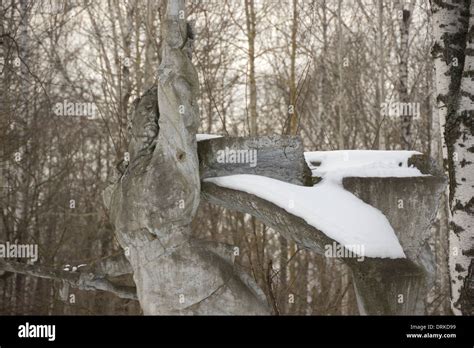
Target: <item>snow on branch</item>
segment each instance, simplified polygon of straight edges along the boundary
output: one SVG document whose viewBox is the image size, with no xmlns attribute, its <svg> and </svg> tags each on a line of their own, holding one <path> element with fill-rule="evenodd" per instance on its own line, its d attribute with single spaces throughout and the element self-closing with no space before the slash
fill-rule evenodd
<svg viewBox="0 0 474 348">
<path fill-rule="evenodd" d="M 345 177 L 413 177 L 423 175 L 417 167 L 408 164 L 410 158 L 421 153 L 414 151 L 391 151 L 369 150 L 342 150 L 338 151 L 323 151 L 305 152 L 305 158 L 312 171 L 313 176 L 324 178 L 339 182 Z"/>
<path fill-rule="evenodd" d="M 107 260 L 106 263 L 101 263 L 97 273 L 93 273 L 94 267 L 79 268 L 77 272 L 72 272 L 58 269 L 38 264 L 27 264 L 11 260 L 4 259 L 0 259 L 0 269 L 9 272 L 47 279 L 64 281 L 74 287 L 84 290 L 98 290 L 110 292 L 121 298 L 137 300 L 136 290 L 134 287 L 119 285 L 106 278 L 113 275 L 105 274 L 106 270 L 103 266 L 107 264 L 109 268 L 113 269 L 114 275 L 123 274 L 128 274 L 128 266 L 118 265 L 111 260 Z"/>
<path fill-rule="evenodd" d="M 359 256 L 387 258 L 404 258 L 405 254 L 388 220 L 380 211 L 364 202 L 338 185 L 328 182 L 322 182 L 312 187 L 307 187 L 295 185 L 267 177 L 252 175 L 234 175 L 222 177 L 205 179 L 204 181 L 235 190 L 243 191 L 261 198 L 278 206 L 293 215 L 301 218 L 309 224 L 357 255 L 362 251 L 363 255 Z"/>
<path fill-rule="evenodd" d="M 219 148 L 233 147 L 237 144 L 242 148 L 249 147 L 249 138 L 242 138 L 238 141 L 234 138 L 208 139 L 199 144 L 201 175 L 203 182 L 203 198 L 217 204 L 249 213 L 262 219 L 278 231 L 289 230 L 284 223 L 274 221 L 264 213 L 252 208 L 255 203 L 255 197 L 279 208 L 282 214 L 275 213 L 275 217 L 287 214 L 290 221 L 292 217 L 302 219 L 313 232 L 306 234 L 295 230 L 289 235 L 290 239 L 302 241 L 302 234 L 305 241 L 302 246 L 311 248 L 319 252 L 323 252 L 324 244 L 314 242 L 321 238 L 311 238 L 319 232 L 327 237 L 326 243 L 334 241 L 353 253 L 372 258 L 406 258 L 405 253 L 397 236 L 387 217 L 378 209 L 345 189 L 343 185 L 343 178 L 378 178 L 389 181 L 395 178 L 410 180 L 416 177 L 432 177 L 434 169 L 428 157 L 413 151 L 329 151 L 307 152 L 303 155 L 313 175 L 322 181 L 311 187 L 300 185 L 304 182 L 305 168 L 298 169 L 288 177 L 288 172 L 284 168 L 294 166 L 299 167 L 299 157 L 303 154 L 298 139 L 285 139 L 287 143 L 294 142 L 288 157 L 288 150 L 278 146 L 282 139 L 277 137 L 271 139 L 272 147 L 272 156 L 267 155 L 265 146 L 252 146 L 264 155 L 265 163 L 262 167 L 251 168 L 243 166 L 218 165 L 212 156 L 216 157 Z M 246 197 L 239 206 L 241 196 Z M 296 182 L 292 180 L 293 176 L 299 178 Z M 265 203 L 258 207 L 265 209 Z M 214 172 L 215 177 L 208 177 Z M 252 203 L 247 205 L 245 199 Z"/>
</svg>

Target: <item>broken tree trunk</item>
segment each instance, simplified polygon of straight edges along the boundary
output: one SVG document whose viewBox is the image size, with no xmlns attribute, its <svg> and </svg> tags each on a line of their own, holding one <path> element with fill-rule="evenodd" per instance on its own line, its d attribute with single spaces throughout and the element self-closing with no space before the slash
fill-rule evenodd
<svg viewBox="0 0 474 348">
<path fill-rule="evenodd" d="M 186 195 L 173 185 L 179 181 L 179 176 L 172 171 L 173 167 L 169 162 L 164 167 L 154 159 L 160 146 L 166 148 L 165 143 L 154 145 L 155 137 L 140 146 L 137 140 L 147 127 L 146 120 L 158 116 L 156 92 L 152 89 L 137 102 L 133 122 L 130 163 L 119 182 L 113 187 L 110 200 L 111 216 L 118 237 L 129 256 L 134 272 L 138 295 L 146 314 L 263 314 L 269 311 L 262 292 L 249 276 L 233 265 L 232 250 L 229 246 L 189 239 L 188 214 L 183 220 L 180 215 L 189 202 L 185 201 Z M 444 177 L 432 162 L 424 156 L 414 155 L 409 162 L 428 176 L 401 178 L 344 178 L 343 186 L 364 201 L 382 211 L 394 228 L 408 259 L 365 258 L 361 263 L 352 258 L 343 259 L 352 268 L 361 313 L 374 314 L 424 314 L 424 299 L 432 284 L 435 265 L 428 243 L 431 220 L 435 217 L 439 197 L 444 187 Z M 270 136 L 258 138 L 218 138 L 198 142 L 200 179 L 237 174 L 251 174 L 264 176 L 299 185 L 311 185 L 310 171 L 306 164 L 301 141 L 295 137 Z M 224 188 L 205 181 L 201 184 L 201 196 L 212 203 L 253 215 L 302 247 L 323 254 L 326 246 L 337 242 L 305 221 L 270 202 L 245 192 Z M 256 163 L 232 163 L 217 160 L 228 151 L 245 154 L 256 151 Z M 160 107 L 160 125 L 164 116 Z M 159 134 L 163 134 L 165 127 L 160 127 Z M 163 182 L 166 187 L 157 186 Z M 177 213 L 169 214 L 175 208 Z M 178 191 L 183 195 L 174 196 Z M 173 142 L 176 137 L 167 140 Z"/>
<path fill-rule="evenodd" d="M 408 163 L 418 168 L 425 176 L 419 177 L 387 178 L 344 178 L 343 183 L 344 188 L 369 204 L 382 211 L 393 227 L 407 257 L 406 259 L 366 258 L 362 261 L 352 258 L 343 259 L 353 272 L 359 307 L 361 314 L 425 314 L 424 300 L 434 281 L 435 263 L 429 244 L 431 222 L 435 219 L 440 196 L 445 186 L 445 179 L 432 160 L 424 156 L 414 155 Z M 291 182 L 297 184 L 307 183 L 307 169 L 301 166 L 304 161 L 302 146 L 298 145 L 298 138 L 273 136 L 271 141 L 262 141 L 258 147 L 255 138 L 227 138 L 211 139 L 199 142 L 200 168 L 205 171 L 200 175 L 207 178 L 209 167 L 216 176 L 234 174 L 256 174 L 283 180 L 288 177 L 286 167 L 291 166 L 287 161 L 292 161 L 294 170 L 291 176 Z M 324 255 L 326 245 L 339 244 L 301 218 L 266 200 L 246 192 L 227 188 L 205 181 L 201 187 L 203 199 L 229 209 L 251 214 L 301 247 Z M 229 173 L 228 164 L 218 164 L 213 161 L 208 162 L 208 158 L 216 158 L 218 149 L 234 148 L 237 142 L 241 150 L 257 149 L 260 160 L 260 153 L 265 154 L 265 163 L 260 169 L 242 165 L 234 173 Z M 290 154 L 280 166 L 282 156 L 288 152 L 282 144 L 292 143 Z M 273 154 L 275 160 L 268 158 L 269 152 Z M 341 219 L 345 218 L 341 211 Z"/>
<path fill-rule="evenodd" d="M 222 176 L 240 174 L 247 174 L 260 175 L 295 184 L 311 184 L 311 173 L 305 161 L 303 154 L 303 146 L 299 138 L 292 136 L 273 135 L 271 136 L 249 137 L 234 137 L 216 138 L 211 141 L 200 141 L 198 144 L 200 179 Z M 232 154 L 236 157 L 242 157 L 247 156 L 249 160 L 241 163 L 237 160 L 231 161 Z M 227 154 L 227 161 L 224 160 Z"/>
<path fill-rule="evenodd" d="M 212 243 L 194 243 L 190 237 L 190 225 L 199 204 L 200 186 L 199 170 L 195 136 L 199 121 L 197 106 L 198 80 L 196 71 L 191 63 L 192 31 L 185 19 L 184 0 L 176 0 L 167 2 L 163 31 L 164 36 L 162 59 L 158 74 L 158 87 L 151 89 L 136 102 L 132 120 L 130 148 L 130 160 L 118 182 L 107 190 L 105 198 L 118 241 L 124 249 L 132 267 L 139 300 L 144 314 L 267 314 L 267 308 L 260 295 L 245 284 L 232 264 L 230 255 L 222 248 L 213 247 Z"/>
<path fill-rule="evenodd" d="M 136 102 L 131 124 L 130 157 L 117 182 L 106 190 L 104 197 L 116 235 L 132 267 L 138 298 L 145 314 L 266 314 L 270 312 L 262 292 L 249 275 L 233 264 L 232 246 L 190 239 L 190 224 L 198 207 L 200 194 L 210 202 L 253 215 L 303 247 L 323 254 L 326 246 L 337 242 L 302 219 L 265 200 L 245 192 L 223 188 L 208 182 L 200 183 L 200 169 L 202 178 L 244 173 L 262 175 L 295 184 L 311 184 L 310 172 L 305 162 L 300 139 L 290 137 L 228 138 L 206 140 L 199 144 L 199 162 L 195 137 L 199 119 L 196 99 L 198 91 L 197 75 L 191 63 L 192 30 L 185 21 L 184 0 L 168 1 L 163 24 L 163 51 L 158 86 L 149 90 Z M 365 201 L 383 211 L 392 225 L 399 227 L 396 233 L 408 258 L 402 259 L 366 258 L 362 263 L 352 259 L 343 259 L 353 270 L 361 313 L 376 314 L 421 314 L 424 310 L 423 299 L 431 284 L 434 267 L 431 253 L 427 245 L 429 226 L 437 208 L 438 197 L 444 186 L 444 180 L 430 163 L 419 158 L 412 158 L 413 164 L 426 171 L 429 176 L 418 178 L 346 178 L 344 186 Z M 227 149 L 256 151 L 258 162 L 240 166 L 236 163 L 218 160 L 219 152 Z M 401 210 L 396 208 L 397 199 L 422 201 L 422 208 Z M 384 200 L 391 196 L 390 203 Z"/>
</svg>

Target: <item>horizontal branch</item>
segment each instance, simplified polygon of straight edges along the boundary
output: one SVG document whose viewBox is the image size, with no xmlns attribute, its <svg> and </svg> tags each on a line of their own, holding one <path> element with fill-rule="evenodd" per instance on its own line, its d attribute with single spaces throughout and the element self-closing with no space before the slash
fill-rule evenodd
<svg viewBox="0 0 474 348">
<path fill-rule="evenodd" d="M 200 161 L 200 173 L 202 181 L 202 198 L 214 204 L 253 215 L 269 226 L 278 231 L 301 246 L 319 253 L 324 253 L 324 246 L 336 242 L 323 233 L 299 217 L 272 203 L 253 195 L 236 190 L 227 189 L 203 180 L 210 177 L 218 177 L 237 174 L 251 174 L 263 176 L 298 185 L 309 185 L 308 175 L 309 169 L 304 158 L 303 146 L 299 137 L 275 136 L 242 138 L 229 137 L 213 138 L 198 142 L 198 150 Z M 342 183 L 345 189 L 384 214 L 394 229 L 407 258 L 419 265 L 426 267 L 425 245 L 430 235 L 430 225 L 435 217 L 438 206 L 438 199 L 445 186 L 445 176 L 432 158 L 422 154 L 414 154 L 408 160 L 408 165 L 416 168 L 425 176 L 407 177 L 345 177 Z M 238 163 L 228 162 L 229 157 L 219 161 L 220 155 L 231 156 L 230 151 L 243 151 L 257 149 L 257 163 L 253 168 L 247 163 Z M 246 159 L 242 154 L 240 159 Z"/>
<path fill-rule="evenodd" d="M 38 264 L 33 265 L 4 259 L 0 259 L 0 270 L 46 279 L 65 281 L 72 286 L 84 290 L 98 290 L 110 292 L 121 298 L 137 300 L 136 289 L 133 287 L 118 285 L 112 282 L 103 275 L 98 275 L 93 273 L 81 271 L 75 272 L 71 272 L 62 270 L 58 270 L 54 268 Z"/>
<path fill-rule="evenodd" d="M 429 248 L 430 226 L 437 212 L 439 198 L 445 186 L 445 179 L 443 173 L 429 157 L 422 155 L 414 155 L 408 161 L 408 165 L 416 167 L 427 176 L 409 177 L 344 177 L 342 184 L 344 188 L 366 203 L 381 211 L 390 223 L 407 257 L 398 259 L 367 257 L 362 261 L 352 257 L 340 258 L 352 269 L 359 305 L 363 314 L 424 314 L 424 304 L 419 299 L 431 288 L 434 275 L 434 260 Z M 201 199 L 226 208 L 250 214 L 280 233 L 286 238 L 293 241 L 301 247 L 324 255 L 327 245 L 336 245 L 343 250 L 343 246 L 301 218 L 290 213 L 283 208 L 253 194 L 220 186 L 208 181 L 201 181 Z M 307 183 L 304 175 L 305 171 L 287 172 L 280 164 L 278 160 L 273 161 L 272 156 L 268 156 L 263 170 L 242 166 L 237 170 L 230 166 L 215 163 L 216 149 L 226 148 L 227 144 L 235 143 L 234 139 L 221 138 L 206 140 L 206 145 L 199 148 L 201 161 L 201 178 L 209 177 L 211 173 L 217 176 L 236 174 L 256 174 L 298 184 Z M 297 159 L 303 156 L 303 151 L 300 146 L 293 154 L 293 163 L 298 163 Z M 273 149 L 272 153 L 285 153 L 284 150 Z M 218 141 L 218 146 L 210 146 Z M 352 255 L 343 251 L 342 255 Z M 205 150 L 214 155 L 206 154 Z"/>
<path fill-rule="evenodd" d="M 226 137 L 209 139 L 198 142 L 198 149 L 200 172 L 201 179 L 238 174 L 251 174 L 264 176 L 299 185 L 309 184 L 311 180 L 311 173 L 305 161 L 301 139 L 294 136 L 289 136 L 271 135 L 273 136 L 249 137 Z"/>
<path fill-rule="evenodd" d="M 222 187 L 210 182 L 201 182 L 201 198 L 213 204 L 221 206 L 228 209 L 250 214 L 258 219 L 266 225 L 281 233 L 285 238 L 293 241 L 303 248 L 308 249 L 320 254 L 324 254 L 324 246 L 334 243 L 339 244 L 319 230 L 309 224 L 303 219 L 288 212 L 284 209 L 266 200 L 246 192 Z"/>
<path fill-rule="evenodd" d="M 403 289 L 410 287 L 420 289 L 423 275 L 423 270 L 410 260 L 406 259 L 371 258 L 365 257 L 364 261 L 360 261 L 356 258 L 347 257 L 341 259 L 352 269 L 358 290 L 358 298 L 364 313 L 375 315 L 402 314 L 411 313 L 415 311 L 416 302 L 410 298 L 406 300 L 404 305 L 400 305 L 396 302 L 398 294 L 403 293 Z M 254 195 L 241 191 L 225 188 L 209 182 L 202 182 L 201 197 L 211 203 L 230 209 L 250 214 L 288 239 L 293 241 L 301 247 L 323 255 L 327 245 L 337 245 L 344 249 L 340 244 L 299 217 L 295 216 L 278 206 Z M 343 251 L 342 255 L 351 255 Z"/>
</svg>

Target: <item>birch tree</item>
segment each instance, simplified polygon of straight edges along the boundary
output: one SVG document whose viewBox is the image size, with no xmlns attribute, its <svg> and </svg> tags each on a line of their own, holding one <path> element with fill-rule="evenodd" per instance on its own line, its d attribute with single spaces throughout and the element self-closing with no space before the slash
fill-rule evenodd
<svg viewBox="0 0 474 348">
<path fill-rule="evenodd" d="M 435 42 L 432 50 L 435 61 L 438 110 L 444 140 L 443 153 L 447 166 L 449 177 L 450 231 L 449 240 L 450 244 L 449 257 L 451 280 L 452 310 L 457 314 L 468 314 L 472 312 L 472 306 L 469 302 L 469 298 L 472 294 L 472 263 L 474 216 L 472 208 L 474 192 L 472 187 L 473 139 L 473 92 L 474 84 L 472 79 L 473 73 L 473 23 L 474 7 L 472 2 L 466 1 L 432 1 L 432 7 Z"/>
<path fill-rule="evenodd" d="M 452 193 L 451 204 L 453 212 L 452 220 L 453 238 L 453 247 L 457 245 L 460 252 L 454 270 L 464 275 L 463 283 L 461 288 L 459 301 L 455 305 L 460 307 L 463 314 L 473 315 L 474 311 L 473 301 L 474 293 L 474 258 L 474 187 L 472 183 L 474 179 L 474 77 L 474 1 L 470 1 L 469 16 L 465 50 L 464 67 L 461 79 L 459 97 L 459 103 L 455 121 L 453 127 L 450 131 L 452 135 L 449 139 L 453 147 L 453 157 L 458 156 L 452 163 L 455 175 L 455 185 Z"/>
</svg>

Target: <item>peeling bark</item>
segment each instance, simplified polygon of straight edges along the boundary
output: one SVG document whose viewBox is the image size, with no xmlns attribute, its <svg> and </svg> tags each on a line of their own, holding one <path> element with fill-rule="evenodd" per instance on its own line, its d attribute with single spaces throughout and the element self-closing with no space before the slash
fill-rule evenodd
<svg viewBox="0 0 474 348">
<path fill-rule="evenodd" d="M 451 197 L 452 218 L 450 223 L 452 231 L 451 238 L 451 247 L 457 248 L 458 252 L 452 260 L 451 266 L 454 271 L 454 283 L 460 283 L 459 300 L 453 304 L 459 308 L 464 315 L 474 315 L 474 280 L 473 276 L 474 254 L 474 146 L 474 24 L 474 1 L 471 0 L 469 21 L 466 41 L 464 65 L 460 86 L 458 109 L 453 119 L 450 131 L 454 159 L 452 163 L 453 171 L 455 175 Z"/>
<path fill-rule="evenodd" d="M 474 226 L 473 204 L 474 200 L 472 163 L 474 159 L 473 124 L 474 102 L 473 63 L 473 27 L 474 3 L 468 0 L 460 1 L 439 1 L 432 1 L 432 9 L 434 21 L 433 28 L 435 41 L 432 51 L 435 61 L 436 73 L 438 109 L 441 127 L 444 131 L 444 137 L 443 156 L 446 162 L 449 175 L 450 232 L 449 239 L 450 246 L 449 259 L 451 282 L 452 309 L 455 314 L 472 314 L 472 300 L 468 295 L 472 281 L 468 276 L 470 264 L 473 254 L 473 240 L 472 233 Z"/>
</svg>

